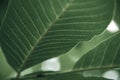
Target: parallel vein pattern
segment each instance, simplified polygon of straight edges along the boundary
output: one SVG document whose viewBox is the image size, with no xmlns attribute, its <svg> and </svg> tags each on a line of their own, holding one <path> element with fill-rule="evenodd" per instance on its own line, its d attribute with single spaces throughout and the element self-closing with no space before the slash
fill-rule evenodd
<svg viewBox="0 0 120 80">
<path fill-rule="evenodd" d="M 103 69 L 101 68 L 105 69 L 114 68 L 119 68 L 120 66 L 120 33 L 116 34 L 107 40 L 102 43 L 103 44 L 98 45 L 98 46 L 87 53 L 77 62 L 74 68 L 77 69 L 85 70 L 88 69 Z"/>
<path fill-rule="evenodd" d="M 0 35 L 2 39 L 2 48 L 9 63 L 15 70 L 19 72 L 27 68 L 32 66 L 45 60 L 59 55 L 68 51 L 75 45 L 80 41 L 83 41 L 91 39 L 92 37 L 93 36 L 100 33 L 106 28 L 110 21 L 111 21 L 114 9 L 114 0 L 85 0 L 10 0 L 7 14 L 3 24 L 2 27 Z"/>
</svg>

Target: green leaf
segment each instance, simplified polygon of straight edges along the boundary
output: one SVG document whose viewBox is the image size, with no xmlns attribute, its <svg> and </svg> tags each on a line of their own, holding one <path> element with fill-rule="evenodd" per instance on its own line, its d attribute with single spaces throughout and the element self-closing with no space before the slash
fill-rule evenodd
<svg viewBox="0 0 120 80">
<path fill-rule="evenodd" d="M 2 27 L 0 32 L 1 40 L 2 38 L 1 44 L 3 51 L 4 52 L 8 62 L 15 70 L 19 73 L 23 70 L 41 62 L 45 60 L 59 55 L 67 52 L 68 51 L 80 41 L 85 41 L 90 39 L 95 35 L 101 33 L 107 26 L 110 22 L 112 18 L 114 12 L 115 0 L 63 0 L 9 0 L 8 12 L 2 24 Z"/>
<path fill-rule="evenodd" d="M 24 77 L 23 80 L 26 79 L 30 79 L 37 80 L 35 79 L 48 80 L 109 80 L 111 79 L 107 79 L 100 77 L 84 77 L 79 73 L 73 73 L 75 72 L 71 73 L 57 73 L 51 72 L 53 73 L 47 72 L 49 73 L 45 72 L 45 74 L 43 71 L 43 74 L 36 73 L 32 73 L 32 75 L 30 75 L 30 74 Z"/>
<path fill-rule="evenodd" d="M 7 80 L 7 78 L 13 76 L 12 74 L 15 74 L 15 71 L 8 65 L 4 56 L 1 50 L 1 47 L 0 49 L 0 80 Z"/>
<path fill-rule="evenodd" d="M 74 48 L 70 51 L 68 55 L 74 58 L 75 58 L 75 62 L 79 60 L 79 58 L 86 54 L 88 52 L 93 49 L 98 45 L 100 44 L 105 40 L 115 34 L 116 33 L 112 33 L 106 30 L 104 32 L 98 35 L 94 36 L 91 40 L 82 42 L 79 44 Z"/>
<path fill-rule="evenodd" d="M 115 17 L 114 19 L 116 23 L 120 26 L 120 0 L 116 0 L 117 4 L 116 12 Z"/>
<path fill-rule="evenodd" d="M 67 71 L 72 69 L 74 64 L 76 63 L 69 57 L 69 53 L 66 54 L 59 57 L 61 69 L 59 70 L 63 71 Z M 69 62 L 68 63 L 68 61 L 69 61 Z"/>
<path fill-rule="evenodd" d="M 120 32 L 119 32 L 115 34 L 105 40 L 100 44 L 93 49 L 88 52 L 83 56 L 80 58 L 80 59 L 75 65 L 74 69 L 78 69 L 77 70 L 79 69 L 80 71 L 83 70 L 81 71 L 94 70 L 98 70 L 107 69 L 116 68 L 120 68 L 120 61 L 119 63 L 120 59 Z"/>
<path fill-rule="evenodd" d="M 76 62 L 77 61 L 81 58 L 79 57 L 81 57 L 91 50 L 95 48 L 95 47 L 103 42 L 104 39 L 105 41 L 107 37 L 108 38 L 117 33 L 112 33 L 106 30 L 104 32 L 98 35 L 94 36 L 91 40 L 82 42 L 79 44 L 66 54 L 63 55 L 59 57 L 61 66 L 61 70 L 64 71 L 71 70 Z M 68 62 L 69 60 L 69 64 Z"/>
</svg>

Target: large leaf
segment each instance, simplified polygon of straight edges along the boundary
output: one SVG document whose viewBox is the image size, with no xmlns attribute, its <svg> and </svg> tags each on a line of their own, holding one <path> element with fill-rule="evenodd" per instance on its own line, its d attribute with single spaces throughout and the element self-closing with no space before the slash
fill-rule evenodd
<svg viewBox="0 0 120 80">
<path fill-rule="evenodd" d="M 37 80 L 35 79 L 40 80 L 109 80 L 111 79 L 107 79 L 100 77 L 84 77 L 80 74 L 82 73 L 75 72 L 71 73 L 57 73 L 51 72 L 53 73 L 48 72 L 47 74 L 47 72 L 43 72 L 43 74 L 42 74 L 38 72 L 37 72 L 35 73 L 34 73 L 27 75 L 23 77 L 23 80 L 26 79 L 30 79 Z"/>
<path fill-rule="evenodd" d="M 91 40 L 82 42 L 79 44 L 66 54 L 63 55 L 58 58 L 60 58 L 61 70 L 64 70 L 62 71 L 66 70 L 65 71 L 68 70 L 72 69 L 74 65 L 76 62 L 77 61 L 81 58 L 79 57 L 81 57 L 91 50 L 95 48 L 96 46 L 100 44 L 105 40 L 115 34 L 117 33 L 112 33 L 107 30 L 104 31 L 104 32 L 98 35 L 94 36 Z M 69 60 L 69 64 L 68 62 Z"/>
<path fill-rule="evenodd" d="M 107 69 L 116 68 L 120 68 L 120 32 L 119 32 L 115 34 L 110 37 L 102 42 L 101 44 L 97 46 L 93 49 L 86 53 L 76 64 L 74 68 L 77 69 L 84 71 L 85 69 L 85 71 L 88 70 L 98 70 Z"/>
<path fill-rule="evenodd" d="M 115 0 L 67 0 L 9 0 L 8 12 L 3 22 L 2 27 L 0 34 L 2 41 L 2 48 L 9 63 L 17 72 L 20 72 L 25 69 L 43 61 L 49 58 L 57 56 L 63 53 L 65 53 L 69 50 L 80 41 L 90 40 L 92 36 L 101 33 L 107 26 L 111 20 L 114 12 L 114 2 Z"/>
<path fill-rule="evenodd" d="M 16 72 L 8 65 L 4 56 L 1 50 L 1 47 L 0 49 L 0 80 L 7 80 L 7 78 L 13 74 L 14 73 Z"/>
</svg>

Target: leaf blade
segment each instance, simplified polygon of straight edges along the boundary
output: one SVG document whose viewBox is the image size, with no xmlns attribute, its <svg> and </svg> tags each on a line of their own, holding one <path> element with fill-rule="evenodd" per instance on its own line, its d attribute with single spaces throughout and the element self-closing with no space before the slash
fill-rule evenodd
<svg viewBox="0 0 120 80">
<path fill-rule="evenodd" d="M 105 69 L 118 68 L 120 67 L 119 60 L 120 57 L 119 54 L 120 56 L 119 51 L 119 38 L 120 34 L 119 32 L 113 35 L 102 43 L 97 46 L 93 49 L 88 52 L 84 55 L 82 55 L 84 56 L 80 58 L 82 59 L 79 59 L 77 63 L 75 64 L 74 69 L 89 70 L 100 70 Z"/>
<path fill-rule="evenodd" d="M 9 63 L 15 70 L 19 72 L 34 65 L 43 61 L 49 58 L 57 56 L 68 51 L 69 50 L 80 41 L 83 41 L 88 40 L 93 36 L 103 31 L 107 26 L 111 20 L 113 14 L 114 8 L 114 0 L 110 0 L 110 1 L 107 0 L 103 2 L 104 1 L 98 0 L 92 0 L 91 2 L 88 0 L 84 1 L 74 0 L 70 0 L 66 1 L 62 0 L 61 1 L 57 0 L 45 1 L 47 0 L 34 0 L 36 1 L 28 0 L 20 0 L 16 1 L 14 0 L 10 0 L 10 4 L 7 16 L 2 26 L 4 26 L 1 30 L 0 34 L 2 39 L 2 48 L 6 56 Z M 100 15 L 97 14 L 104 10 L 105 9 L 107 10 L 106 11 L 101 17 L 101 13 Z M 74 17 L 74 22 L 72 19 L 71 21 L 71 16 Z M 91 17 L 90 21 L 88 18 Z M 93 3 L 97 3 L 98 4 L 93 4 Z M 99 6 L 100 7 L 96 7 L 94 6 Z M 12 60 L 10 58 L 11 56 Z"/>
</svg>

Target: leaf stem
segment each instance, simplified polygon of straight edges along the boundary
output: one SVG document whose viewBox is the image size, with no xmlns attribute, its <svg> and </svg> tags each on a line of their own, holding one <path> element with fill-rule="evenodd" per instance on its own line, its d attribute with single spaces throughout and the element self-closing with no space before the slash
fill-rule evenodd
<svg viewBox="0 0 120 80">
<path fill-rule="evenodd" d="M 21 72 L 18 72 L 16 78 L 14 79 L 20 80 Z"/>
<path fill-rule="evenodd" d="M 85 71 L 89 71 L 100 70 L 106 70 L 113 69 L 120 68 L 120 66 L 116 66 L 118 65 L 114 66 L 106 66 L 94 68 L 88 68 L 84 69 L 86 68 L 82 69 L 78 69 L 70 71 L 59 72 L 55 73 L 47 73 L 43 74 L 45 78 L 46 77 L 48 76 L 59 75 L 63 74 L 76 73 L 80 73 Z M 22 78 L 20 79 L 35 79 L 38 78 L 36 79 L 44 78 L 40 76 L 39 78 L 39 75 L 41 74 L 37 74 L 34 76 L 25 76 Z"/>
</svg>

